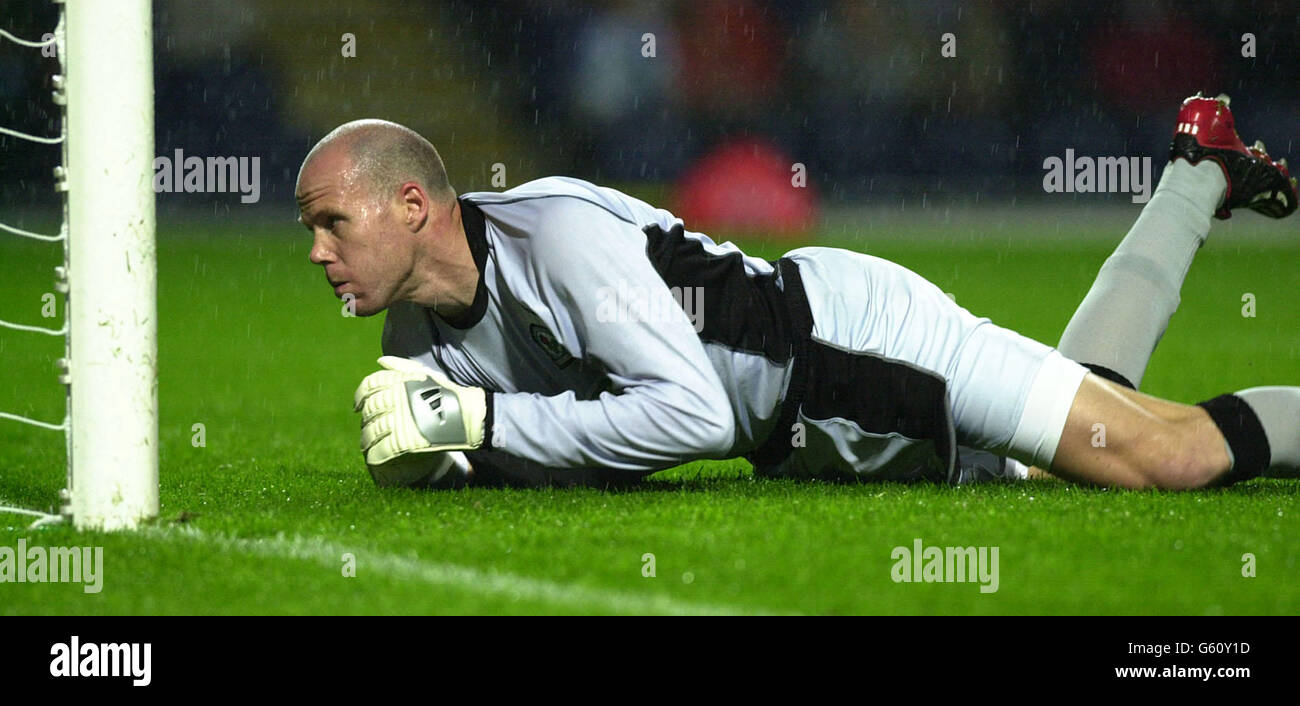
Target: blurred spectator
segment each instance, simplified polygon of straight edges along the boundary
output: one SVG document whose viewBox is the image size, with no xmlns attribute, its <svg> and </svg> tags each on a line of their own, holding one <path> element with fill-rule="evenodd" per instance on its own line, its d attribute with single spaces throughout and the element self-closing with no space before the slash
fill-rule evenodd
<svg viewBox="0 0 1300 706">
<path fill-rule="evenodd" d="M 246 0 L 190 0 L 185 3 L 158 3 L 155 7 L 155 56 L 156 150 L 158 155 L 172 155 L 177 148 L 192 156 L 258 156 L 263 180 L 262 199 L 286 209 L 301 155 L 308 147 L 303 131 L 284 119 L 282 84 L 274 68 L 260 61 L 259 43 L 267 25 L 259 10 L 263 3 Z M 229 195 L 159 194 L 159 205 L 165 208 L 174 204 L 230 206 Z"/>
<path fill-rule="evenodd" d="M 592 154 L 604 178 L 620 180 L 662 180 L 680 171 L 686 162 L 686 148 L 681 138 L 686 132 L 686 119 L 681 115 L 675 90 L 681 68 L 679 48 L 666 5 L 620 0 L 610 3 L 588 20 L 577 34 L 577 66 L 567 91 L 575 117 L 592 136 Z"/>
<path fill-rule="evenodd" d="M 969 174 L 1004 178 L 1012 163 L 1017 138 L 1005 114 L 1014 81 L 1004 39 L 998 36 L 1000 17 L 987 8 L 943 1 L 909 5 L 841 0 L 807 28 L 802 57 L 810 72 L 804 94 L 809 126 L 805 143 L 816 157 L 813 172 L 834 183 L 838 192 L 859 196 L 895 174 Z M 942 55 L 945 42 L 956 56 Z"/>
<path fill-rule="evenodd" d="M 829 201 L 950 189 L 978 192 L 1038 191 L 1044 157 L 1063 154 L 1163 156 L 1178 99 L 1198 90 L 1232 93 L 1237 118 L 1249 131 L 1287 153 L 1300 106 L 1293 66 L 1300 61 L 1300 23 L 1293 3 L 1259 0 L 1188 3 L 1177 0 L 1058 0 L 966 2 L 959 0 L 504 0 L 486 4 L 471 0 L 155 0 L 156 136 L 159 153 L 262 156 L 263 202 L 284 207 L 303 153 L 326 131 L 350 118 L 381 117 L 407 123 L 443 149 L 453 182 L 461 190 L 489 188 L 497 165 L 505 165 L 507 187 L 552 172 L 618 183 L 673 182 L 706 157 L 740 141 L 763 144 L 808 168 L 809 182 Z M 28 132 L 57 133 L 59 113 L 49 100 L 49 77 L 58 63 L 5 42 L 0 48 L 0 123 Z M 0 191 L 7 204 L 55 200 L 49 175 L 59 150 L 0 138 Z M 57 21 L 57 6 L 44 0 L 5 0 L 0 27 L 37 39 Z M 341 56 L 343 33 L 356 37 L 356 57 Z M 956 57 L 943 57 L 944 33 L 954 34 Z M 197 204 L 202 198 L 167 196 L 160 203 Z M 1241 54 L 1246 32 L 1253 37 L 1254 56 Z M 654 35 L 654 56 L 645 56 L 646 35 Z"/>
</svg>

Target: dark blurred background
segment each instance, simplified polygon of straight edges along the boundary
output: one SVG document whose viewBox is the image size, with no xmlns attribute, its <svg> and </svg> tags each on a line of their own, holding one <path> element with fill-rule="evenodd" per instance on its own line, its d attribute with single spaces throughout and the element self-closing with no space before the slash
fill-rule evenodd
<svg viewBox="0 0 1300 706">
<path fill-rule="evenodd" d="M 260 156 L 263 196 L 258 206 L 241 206 L 234 195 L 160 194 L 159 207 L 294 210 L 292 188 L 298 165 L 313 142 L 342 121 L 378 116 L 410 125 L 439 146 L 457 190 L 492 189 L 493 164 L 504 164 L 508 186 L 556 172 L 614 185 L 658 186 L 668 201 L 681 202 L 679 186 L 724 173 L 735 156 L 756 174 L 773 168 L 788 181 L 791 163 L 806 165 L 810 192 L 826 207 L 917 198 L 1004 201 L 1042 197 L 1042 160 L 1072 147 L 1078 154 L 1154 156 L 1158 178 L 1179 100 L 1197 90 L 1230 93 L 1247 142 L 1259 137 L 1276 153 L 1289 155 L 1300 109 L 1295 71 L 1300 62 L 1300 10 L 1294 0 L 1161 0 L 1025 1 L 703 0 L 673 2 L 518 0 L 495 2 L 384 0 L 159 0 L 154 4 L 157 154 Z M 58 65 L 33 50 L 0 41 L 0 125 L 28 132 L 57 134 L 57 112 L 49 97 L 49 78 Z M 59 150 L 0 137 L 0 217 L 54 202 L 50 174 Z M 31 40 L 53 29 L 58 11 L 47 0 L 2 0 L 0 27 Z M 356 35 L 356 58 L 342 57 L 343 33 Z M 943 33 L 956 36 L 956 57 L 942 57 Z M 1254 57 L 1242 57 L 1244 33 L 1255 35 Z M 645 33 L 654 34 L 654 57 L 643 56 Z"/>
</svg>

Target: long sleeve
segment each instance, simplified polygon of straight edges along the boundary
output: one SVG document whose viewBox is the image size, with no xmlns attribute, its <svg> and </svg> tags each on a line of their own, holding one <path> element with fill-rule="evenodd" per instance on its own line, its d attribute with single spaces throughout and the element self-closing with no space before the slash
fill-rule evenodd
<svg viewBox="0 0 1300 706">
<path fill-rule="evenodd" d="M 571 337 L 580 356 L 608 371 L 609 389 L 594 399 L 580 400 L 572 391 L 550 396 L 521 392 L 493 394 L 489 447 L 552 468 L 602 467 L 629 470 L 654 470 L 701 458 L 721 457 L 734 446 L 734 412 L 694 327 L 646 256 L 646 236 L 638 227 L 594 205 L 575 199 L 558 199 L 547 220 L 530 233 L 527 245 L 535 295 L 556 315 L 561 338 Z"/>
</svg>

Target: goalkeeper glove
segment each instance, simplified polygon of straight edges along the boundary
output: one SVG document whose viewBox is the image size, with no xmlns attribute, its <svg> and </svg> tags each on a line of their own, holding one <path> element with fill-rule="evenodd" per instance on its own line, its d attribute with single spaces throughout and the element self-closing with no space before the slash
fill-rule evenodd
<svg viewBox="0 0 1300 706">
<path fill-rule="evenodd" d="M 483 443 L 487 409 L 487 393 L 481 388 L 456 385 L 441 373 L 427 368 L 414 360 L 385 355 L 377 360 L 384 369 L 366 376 L 354 394 L 354 410 L 362 413 L 361 449 L 369 466 L 380 466 L 406 454 L 478 449 Z"/>
</svg>

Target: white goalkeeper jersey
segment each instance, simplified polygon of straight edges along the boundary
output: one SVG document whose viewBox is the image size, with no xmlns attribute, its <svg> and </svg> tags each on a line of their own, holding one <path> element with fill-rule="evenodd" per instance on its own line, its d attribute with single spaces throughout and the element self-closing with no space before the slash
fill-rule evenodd
<svg viewBox="0 0 1300 706">
<path fill-rule="evenodd" d="M 617 191 L 568 177 L 545 177 L 502 193 L 472 192 L 459 197 L 468 241 L 480 273 L 479 287 L 465 319 L 447 322 L 430 309 L 403 301 L 388 307 L 382 352 L 416 359 L 447 374 L 454 382 L 488 389 L 489 415 L 484 449 L 559 469 L 592 467 L 650 471 L 701 458 L 729 458 L 753 451 L 775 426 L 791 371 L 793 329 L 781 290 L 781 270 L 768 261 L 745 255 L 731 243 L 719 245 L 703 234 L 687 231 L 674 215 Z"/>
</svg>

